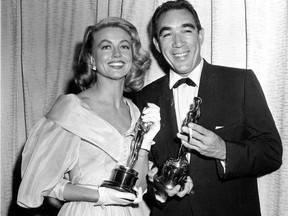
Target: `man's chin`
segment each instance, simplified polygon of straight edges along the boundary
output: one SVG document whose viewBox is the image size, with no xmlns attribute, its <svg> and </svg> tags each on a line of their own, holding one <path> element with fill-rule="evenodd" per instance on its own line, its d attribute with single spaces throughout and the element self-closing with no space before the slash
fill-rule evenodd
<svg viewBox="0 0 288 216">
<path fill-rule="evenodd" d="M 173 71 L 178 74 L 181 75 L 189 75 L 191 71 L 190 69 L 181 67 L 177 67 L 179 68 L 173 68 Z"/>
</svg>

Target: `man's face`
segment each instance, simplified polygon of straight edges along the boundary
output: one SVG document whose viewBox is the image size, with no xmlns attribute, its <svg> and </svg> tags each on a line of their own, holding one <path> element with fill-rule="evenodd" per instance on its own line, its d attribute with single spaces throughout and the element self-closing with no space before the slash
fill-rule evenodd
<svg viewBox="0 0 288 216">
<path fill-rule="evenodd" d="M 192 15 L 188 10 L 184 9 L 177 9 L 168 11 L 160 15 L 158 22 L 158 42 L 154 37 L 153 41 L 158 51 L 161 52 L 173 71 L 184 77 L 188 76 L 191 71 L 200 63 L 201 59 L 200 53 L 202 44 L 204 39 L 203 30 L 201 30 L 198 32 L 195 21 Z"/>
</svg>

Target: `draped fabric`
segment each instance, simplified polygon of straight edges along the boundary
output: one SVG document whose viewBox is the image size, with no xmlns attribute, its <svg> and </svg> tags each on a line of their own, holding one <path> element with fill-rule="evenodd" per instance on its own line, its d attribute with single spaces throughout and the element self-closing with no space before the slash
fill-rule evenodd
<svg viewBox="0 0 288 216">
<path fill-rule="evenodd" d="M 149 50 L 148 24 L 156 7 L 167 0 L 73 0 L 69 1 L 59 0 L 1 0 L 1 7 L 1 211 L 2 215 L 25 215 L 27 212 L 17 207 L 15 203 L 20 180 L 21 151 L 32 126 L 44 115 L 48 112 L 59 94 L 74 92 L 72 79 L 73 75 L 73 64 L 86 27 L 108 16 L 115 16 L 124 18 L 135 24 L 138 29 L 144 49 Z M 249 68 L 255 72 L 261 84 L 281 137 L 284 149 L 282 167 L 276 172 L 259 178 L 259 189 L 262 215 L 267 216 L 288 214 L 288 104 L 288 4 L 287 0 L 204 0 L 189 0 L 198 12 L 200 20 L 205 32 L 201 55 L 210 63 L 236 67 Z M 146 84 L 162 76 L 163 72 L 153 57 L 152 66 L 146 77 Z"/>
</svg>

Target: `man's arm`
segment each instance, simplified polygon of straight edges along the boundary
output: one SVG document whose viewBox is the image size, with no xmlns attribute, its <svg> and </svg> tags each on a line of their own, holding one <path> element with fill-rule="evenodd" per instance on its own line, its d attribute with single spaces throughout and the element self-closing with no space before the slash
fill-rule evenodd
<svg viewBox="0 0 288 216">
<path fill-rule="evenodd" d="M 282 143 L 266 101 L 260 85 L 256 77 L 252 71 L 245 71 L 244 88 L 244 96 L 242 104 L 243 124 L 236 129 L 241 130 L 243 135 L 238 141 L 236 137 L 233 141 L 226 141 L 224 137 L 222 140 L 221 136 L 225 137 L 225 133 L 229 133 L 233 135 L 233 130 L 226 129 L 221 132 L 219 131 L 218 135 L 212 131 L 208 130 L 201 126 L 193 123 L 189 124 L 189 127 L 183 127 L 183 131 L 191 134 L 192 138 L 188 144 L 187 137 L 180 134 L 177 135 L 183 142 L 186 147 L 194 149 L 205 156 L 216 158 L 219 167 L 220 160 L 225 161 L 225 173 L 221 170 L 221 176 L 225 179 L 227 179 L 250 176 L 260 176 L 274 171 L 280 167 L 282 163 Z"/>
</svg>

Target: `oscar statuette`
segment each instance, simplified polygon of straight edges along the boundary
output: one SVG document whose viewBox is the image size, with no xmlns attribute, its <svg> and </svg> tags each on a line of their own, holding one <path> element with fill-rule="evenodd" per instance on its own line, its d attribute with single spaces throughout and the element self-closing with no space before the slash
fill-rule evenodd
<svg viewBox="0 0 288 216">
<path fill-rule="evenodd" d="M 135 135 L 131 143 L 130 154 L 127 161 L 126 166 L 122 165 L 117 165 L 112 171 L 109 180 L 104 180 L 102 184 L 101 183 L 101 187 L 107 187 L 126 192 L 130 192 L 136 194 L 136 191 L 133 189 L 138 178 L 138 172 L 135 170 L 133 168 L 138 158 L 139 153 L 143 140 L 144 135 L 148 132 L 152 123 L 150 122 L 147 123 L 142 121 L 141 116 L 135 126 Z"/>
<path fill-rule="evenodd" d="M 166 189 L 170 190 L 178 184 L 182 187 L 184 186 L 186 179 L 188 175 L 189 168 L 189 164 L 186 157 L 187 149 L 184 145 L 181 144 L 176 158 L 168 158 L 163 165 L 160 175 L 154 179 L 154 186 L 157 191 L 161 194 L 166 194 Z M 191 106 L 187 114 L 185 120 L 184 118 L 183 126 L 187 126 L 191 122 L 197 123 L 200 117 L 201 112 L 200 107 L 202 100 L 200 97 L 194 97 L 194 102 Z M 190 136 L 188 133 L 188 143 L 190 138 Z"/>
</svg>

